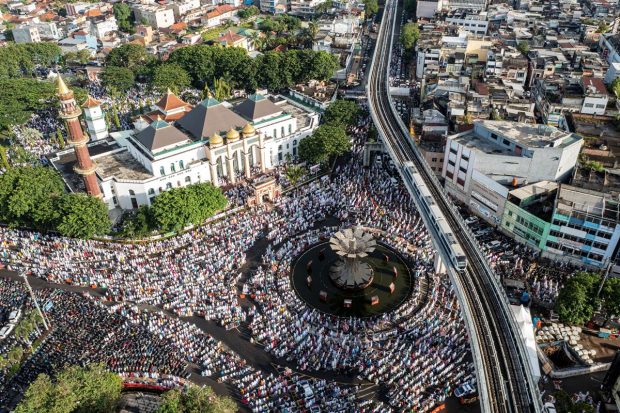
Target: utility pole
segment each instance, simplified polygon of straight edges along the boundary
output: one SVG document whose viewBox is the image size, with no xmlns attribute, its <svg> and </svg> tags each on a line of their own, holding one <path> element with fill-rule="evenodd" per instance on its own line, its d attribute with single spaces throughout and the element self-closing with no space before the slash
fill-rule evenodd
<svg viewBox="0 0 620 413">
<path fill-rule="evenodd" d="M 29 291 L 31 297 L 40 316 L 41 316 L 44 326 L 46 330 L 49 330 L 49 326 L 47 322 L 46 318 L 42 311 L 30 285 L 26 275 L 25 273 L 21 273 L 21 277 L 22 276 Z"/>
</svg>

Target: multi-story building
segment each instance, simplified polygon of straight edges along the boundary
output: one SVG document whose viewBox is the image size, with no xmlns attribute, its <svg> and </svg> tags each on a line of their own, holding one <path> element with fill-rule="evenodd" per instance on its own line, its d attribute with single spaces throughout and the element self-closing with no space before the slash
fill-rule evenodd
<svg viewBox="0 0 620 413">
<path fill-rule="evenodd" d="M 556 128 L 542 125 L 519 124 L 505 121 L 476 121 L 472 130 L 448 137 L 446 145 L 442 175 L 445 179 L 445 188 L 450 195 L 469 206 L 475 212 L 494 224 L 500 224 L 509 189 L 545 180 L 554 181 L 561 181 L 569 177 L 577 161 L 583 139 L 576 134 L 564 132 Z"/>
<path fill-rule="evenodd" d="M 41 42 L 41 38 L 39 32 L 38 27 L 34 25 L 22 25 L 12 29 L 13 38 L 16 43 L 36 43 Z"/>
<path fill-rule="evenodd" d="M 326 0 L 290 0 L 289 5 L 289 13 L 294 15 L 301 16 L 313 16 L 316 12 L 316 7 L 324 2 Z"/>
<path fill-rule="evenodd" d="M 603 267 L 613 262 L 616 256 L 618 243 L 620 239 L 620 200 L 617 194 L 605 193 L 567 185 L 561 185 L 556 200 L 549 234 L 546 244 L 547 251 L 576 258 L 586 264 Z"/>
<path fill-rule="evenodd" d="M 137 4 L 133 6 L 136 23 L 144 23 L 156 29 L 166 28 L 175 23 L 174 11 L 161 6 L 146 4 Z"/>
<path fill-rule="evenodd" d="M 553 200 L 557 192 L 558 184 L 550 181 L 542 181 L 537 183 L 511 190 L 505 203 L 501 224 L 501 228 L 506 232 L 510 233 L 513 237 L 522 242 L 541 250 L 545 249 L 548 236 L 551 228 L 550 220 L 553 210 Z"/>
<path fill-rule="evenodd" d="M 197 9 L 201 7 L 201 3 L 200 0 L 179 0 L 181 1 L 176 1 L 169 5 L 168 7 L 173 10 L 175 18 L 178 22 L 181 18 L 181 17 L 192 11 Z"/>
<path fill-rule="evenodd" d="M 89 24 L 89 31 L 91 35 L 98 39 L 104 39 L 107 35 L 116 33 L 118 31 L 118 27 L 116 19 L 113 14 L 108 16 L 103 16 L 90 19 Z"/>
<path fill-rule="evenodd" d="M 584 93 L 584 97 L 580 113 L 592 115 L 604 115 L 609 99 L 608 91 L 604 83 L 603 79 L 595 77 L 587 77 L 583 76 L 581 82 Z"/>
<path fill-rule="evenodd" d="M 475 13 L 468 9 L 458 9 L 452 11 L 446 16 L 445 21 L 451 24 L 464 29 L 476 35 L 483 36 L 487 34 L 489 23 L 487 20 L 487 13 L 485 12 Z"/>
</svg>

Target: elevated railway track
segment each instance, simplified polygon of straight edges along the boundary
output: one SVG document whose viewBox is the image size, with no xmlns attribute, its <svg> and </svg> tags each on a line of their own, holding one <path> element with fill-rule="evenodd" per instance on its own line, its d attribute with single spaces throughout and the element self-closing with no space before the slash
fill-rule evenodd
<svg viewBox="0 0 620 413">
<path fill-rule="evenodd" d="M 387 151 L 392 158 L 418 207 L 455 287 L 467 328 L 476 367 L 477 383 L 483 412 L 513 413 L 542 412 L 542 403 L 537 384 L 532 377 L 530 363 L 518 326 L 510 310 L 505 293 L 468 227 L 464 223 L 453 204 L 445 194 L 441 185 L 410 137 L 407 129 L 395 109 L 389 91 L 389 78 L 392 49 L 396 30 L 399 26 L 400 16 L 397 0 L 386 0 L 382 21 L 370 70 L 367 88 L 369 105 L 373 119 Z"/>
</svg>

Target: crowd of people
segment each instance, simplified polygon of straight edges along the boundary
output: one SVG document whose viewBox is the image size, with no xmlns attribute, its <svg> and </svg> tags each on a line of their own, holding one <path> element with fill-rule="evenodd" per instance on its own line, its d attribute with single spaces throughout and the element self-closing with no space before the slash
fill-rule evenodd
<svg viewBox="0 0 620 413">
<path fill-rule="evenodd" d="M 53 331 L 10 384 L 12 394 L 19 393 L 40 372 L 52 372 L 65 363 L 81 364 L 103 359 L 113 371 L 126 375 L 152 378 L 185 377 L 192 365 L 198 367 L 204 375 L 235 386 L 238 399 L 255 411 L 270 411 L 275 406 L 291 406 L 306 398 L 299 389 L 304 374 L 320 374 L 328 371 L 356 377 L 356 383 L 386 384 L 390 400 L 364 400 L 356 398 L 357 384 L 343 385 L 314 378 L 310 383 L 317 404 L 328 411 L 364 406 L 365 411 L 399 411 L 407 407 L 426 412 L 449 396 L 449 391 L 473 370 L 467 361 L 468 345 L 456 300 L 446 279 L 432 273 L 433 253 L 428 234 L 404 188 L 392 180 L 388 171 L 374 162 L 369 170 L 361 166 L 362 150 L 370 122 L 367 116 L 350 130 L 354 143 L 351 158 L 338 166 L 332 178 L 326 176 L 277 199 L 272 207 L 262 206 L 239 210 L 221 220 L 168 239 L 139 244 L 120 244 L 88 240 L 77 240 L 7 228 L 0 229 L 1 250 L 0 261 L 11 269 L 55 283 L 104 288 L 102 302 L 81 294 L 49 289 L 36 292 L 46 305 Z M 339 319 L 312 310 L 292 291 L 287 274 L 292 259 L 314 240 L 354 223 L 371 228 L 383 242 L 401 251 L 417 276 L 415 291 L 404 305 L 393 312 L 371 319 Z M 276 360 L 294 365 L 297 371 L 279 372 L 259 369 L 192 324 L 178 317 L 199 315 L 229 329 L 244 324 L 251 329 L 252 340 Z M 246 255 L 259 238 L 269 241 L 258 268 L 246 269 Z M 228 194 L 239 205 L 248 194 L 241 186 Z M 253 296 L 250 304 L 241 305 L 240 293 Z M 144 309 L 153 308 L 172 311 L 175 317 Z M 394 363 L 394 354 L 404 351 L 409 355 Z M 427 372 L 422 378 L 415 372 L 421 369 Z"/>
</svg>

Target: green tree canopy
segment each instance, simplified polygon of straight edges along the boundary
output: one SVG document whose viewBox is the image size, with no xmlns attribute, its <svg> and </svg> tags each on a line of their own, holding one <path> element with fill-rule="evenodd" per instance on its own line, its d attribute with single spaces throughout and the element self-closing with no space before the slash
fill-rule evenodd
<svg viewBox="0 0 620 413">
<path fill-rule="evenodd" d="M 601 298 L 603 301 L 603 308 L 608 316 L 615 315 L 620 315 L 620 278 L 611 277 L 606 280 L 601 293 Z"/>
<path fill-rule="evenodd" d="M 65 193 L 64 184 L 58 173 L 49 168 L 39 167 L 13 167 L 0 176 L 0 218 L 3 222 L 13 226 L 25 225 L 43 229 L 47 229 L 51 227 L 58 216 L 54 203 L 56 199 Z"/>
<path fill-rule="evenodd" d="M 378 11 L 379 10 L 378 1 L 376 0 L 364 0 L 365 10 L 365 12 L 367 16 L 371 16 L 375 15 Z"/>
<path fill-rule="evenodd" d="M 58 201 L 58 208 L 59 216 L 56 228 L 62 235 L 78 238 L 90 238 L 96 235 L 105 235 L 110 229 L 110 222 L 107 208 L 104 202 L 99 198 L 82 194 L 72 194 L 63 195 Z"/>
<path fill-rule="evenodd" d="M 620 78 L 615 78 L 611 84 L 611 91 L 617 96 L 615 97 L 620 97 Z"/>
<path fill-rule="evenodd" d="M 55 100 L 55 85 L 51 82 L 44 82 L 31 79 L 0 79 L 0 113 L 0 131 L 6 130 L 12 125 L 20 125 L 28 121 L 33 112 L 50 106 Z"/>
<path fill-rule="evenodd" d="M 120 2 L 113 5 L 113 12 L 118 24 L 119 30 L 126 32 L 133 32 L 133 25 L 131 17 L 132 12 L 129 6 L 126 3 Z"/>
<path fill-rule="evenodd" d="M 249 6 L 238 11 L 238 17 L 241 19 L 247 19 L 256 15 L 260 14 L 260 10 L 255 6 Z"/>
<path fill-rule="evenodd" d="M 67 368 L 58 374 L 54 382 L 45 374 L 40 374 L 34 382 L 28 387 L 22 400 L 15 410 L 16 413 L 38 413 L 42 412 L 59 413 L 108 413 L 114 411 L 120 398 L 122 386 L 122 379 L 116 374 L 106 371 L 104 364 L 91 364 L 85 368 L 74 366 Z"/>
<path fill-rule="evenodd" d="M 126 91 L 135 85 L 135 74 L 130 69 L 123 67 L 110 65 L 106 67 L 100 76 L 102 83 L 106 88 L 122 92 Z"/>
<path fill-rule="evenodd" d="M 415 23 L 407 23 L 402 27 L 400 39 L 404 49 L 408 51 L 412 51 L 414 47 L 420 36 L 418 25 Z"/>
<path fill-rule="evenodd" d="M 567 281 L 560 291 L 556 301 L 555 308 L 561 320 L 571 324 L 582 324 L 589 320 L 598 306 L 598 300 L 596 296 L 601 279 L 598 274 L 585 272 L 578 272 Z"/>
<path fill-rule="evenodd" d="M 349 100 L 339 99 L 330 104 L 323 115 L 324 122 L 330 124 L 339 124 L 345 126 L 351 126 L 355 124 L 360 111 L 359 107 L 356 102 Z"/>
<path fill-rule="evenodd" d="M 405 0 L 404 5 L 405 10 L 408 15 L 411 16 L 415 15 L 417 11 L 417 1 L 415 0 Z"/>
<path fill-rule="evenodd" d="M 238 410 L 235 403 L 232 399 L 225 397 L 217 396 L 210 387 L 202 387 L 191 385 L 183 390 L 174 389 L 164 393 L 162 403 L 158 408 L 157 413 L 234 413 Z"/>
<path fill-rule="evenodd" d="M 168 88 L 172 90 L 174 93 L 178 93 L 190 86 L 191 81 L 190 76 L 186 70 L 178 64 L 174 63 L 163 63 L 156 67 L 153 74 L 152 87 L 160 91 L 164 91 Z"/>
<path fill-rule="evenodd" d="M 136 72 L 152 63 L 155 59 L 155 57 L 147 52 L 145 47 L 142 45 L 130 43 L 113 49 L 108 55 L 106 59 L 107 65 L 113 66 L 124 67 L 133 71 Z"/>
<path fill-rule="evenodd" d="M 311 163 L 322 163 L 328 161 L 330 157 L 342 155 L 350 149 L 351 144 L 343 125 L 335 125 L 323 124 L 317 128 L 311 136 L 300 141 L 299 148 L 299 154 L 302 159 Z"/>
<path fill-rule="evenodd" d="M 8 44 L 7 46 L 0 48 L 0 79 L 9 78 L 16 78 L 29 73 L 38 65 L 45 66 L 50 66 L 61 58 L 62 52 L 60 48 L 57 44 L 45 42 L 38 43 Z"/>
<path fill-rule="evenodd" d="M 527 41 L 520 41 L 517 45 L 517 50 L 523 54 L 523 55 L 527 55 L 529 51 L 529 45 Z"/>
<path fill-rule="evenodd" d="M 178 231 L 190 224 L 199 224 L 211 216 L 216 212 L 226 207 L 227 201 L 221 190 L 215 187 L 210 183 L 200 183 L 184 187 L 174 188 L 164 192 L 156 197 L 151 208 L 151 212 L 153 220 L 157 227 L 164 231 Z"/>
</svg>

